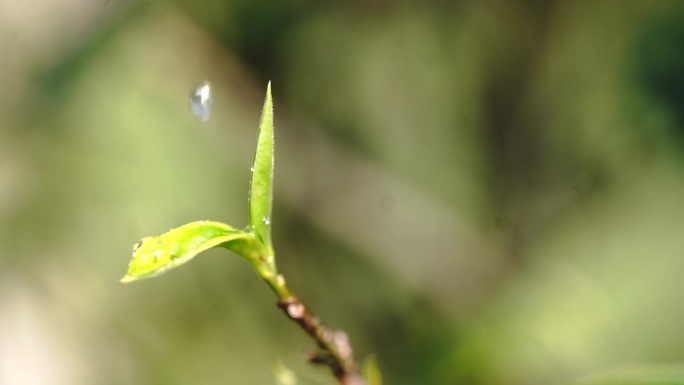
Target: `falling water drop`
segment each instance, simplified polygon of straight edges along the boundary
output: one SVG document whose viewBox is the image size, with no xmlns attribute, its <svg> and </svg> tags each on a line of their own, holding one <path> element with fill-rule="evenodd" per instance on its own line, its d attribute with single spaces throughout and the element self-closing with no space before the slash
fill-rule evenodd
<svg viewBox="0 0 684 385">
<path fill-rule="evenodd" d="M 189 103 L 192 114 L 200 121 L 206 121 L 210 118 L 212 103 L 213 101 L 211 93 L 211 87 L 209 82 L 205 81 L 194 89 L 190 94 Z"/>
</svg>

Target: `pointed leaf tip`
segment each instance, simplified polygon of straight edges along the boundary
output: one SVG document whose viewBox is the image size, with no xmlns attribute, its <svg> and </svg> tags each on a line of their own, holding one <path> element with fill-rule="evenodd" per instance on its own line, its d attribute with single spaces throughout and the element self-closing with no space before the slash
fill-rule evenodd
<svg viewBox="0 0 684 385">
<path fill-rule="evenodd" d="M 259 126 L 259 130 L 250 191 L 249 214 L 249 223 L 250 227 L 258 238 L 269 252 L 272 256 L 272 247 L 270 237 L 270 233 L 272 202 L 272 187 L 274 160 L 274 135 L 273 112 L 273 105 L 271 93 L 271 83 L 269 82 L 267 88 L 266 94 Z"/>
<path fill-rule="evenodd" d="M 126 275 L 122 278 L 121 278 L 119 282 L 122 284 L 127 284 L 134 281 L 135 279 L 132 277 L 128 275 Z"/>
</svg>

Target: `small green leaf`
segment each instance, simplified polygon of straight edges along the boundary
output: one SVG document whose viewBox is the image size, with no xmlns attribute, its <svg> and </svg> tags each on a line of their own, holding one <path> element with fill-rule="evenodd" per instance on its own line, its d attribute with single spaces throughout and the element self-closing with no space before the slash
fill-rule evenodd
<svg viewBox="0 0 684 385">
<path fill-rule="evenodd" d="M 269 81 L 267 88 L 266 96 L 259 127 L 259 133 L 254 163 L 250 190 L 249 213 L 249 226 L 255 233 L 257 237 L 264 244 L 269 256 L 273 256 L 273 249 L 271 244 L 270 233 L 272 201 L 272 188 L 274 157 L 274 137 L 273 114 L 273 106 L 271 92 L 271 85 Z"/>
<path fill-rule="evenodd" d="M 369 355 L 364 361 L 362 367 L 362 373 L 368 385 L 382 385 L 382 375 L 376 355 Z"/>
<path fill-rule="evenodd" d="M 296 374 L 286 366 L 284 364 L 281 360 L 277 360 L 273 368 L 273 372 L 277 385 L 299 385 L 298 379 Z"/>
<path fill-rule="evenodd" d="M 225 247 L 248 260 L 251 264 L 257 266 L 260 262 L 259 258 L 264 255 L 263 246 L 251 232 L 236 229 L 223 223 L 210 221 L 199 221 L 186 224 L 156 237 L 145 237 L 134 246 L 132 258 L 130 261 L 127 274 L 121 279 L 120 283 L 127 283 L 147 278 L 155 277 L 187 262 L 200 253 L 210 248 L 218 246 Z"/>
</svg>

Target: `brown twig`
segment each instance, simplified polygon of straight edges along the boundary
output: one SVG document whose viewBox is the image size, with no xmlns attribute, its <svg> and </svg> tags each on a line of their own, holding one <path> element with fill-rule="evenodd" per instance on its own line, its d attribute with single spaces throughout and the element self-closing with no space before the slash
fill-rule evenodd
<svg viewBox="0 0 684 385">
<path fill-rule="evenodd" d="M 277 305 L 289 318 L 295 322 L 314 340 L 319 348 L 309 354 L 309 362 L 326 365 L 330 368 L 341 385 L 366 385 L 365 379 L 359 375 L 357 362 L 347 334 L 343 331 L 333 329 L 321 323 L 319 319 L 301 299 L 292 295 L 278 301 Z"/>
</svg>

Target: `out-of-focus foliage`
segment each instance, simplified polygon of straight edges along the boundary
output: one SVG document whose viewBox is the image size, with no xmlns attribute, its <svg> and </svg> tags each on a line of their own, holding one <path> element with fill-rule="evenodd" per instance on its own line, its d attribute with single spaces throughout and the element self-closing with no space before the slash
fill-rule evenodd
<svg viewBox="0 0 684 385">
<path fill-rule="evenodd" d="M 366 358 L 363 363 L 362 369 L 363 377 L 365 378 L 369 385 L 382 385 L 382 373 L 377 360 L 377 356 L 371 355 Z"/>
<path fill-rule="evenodd" d="M 301 355 L 310 342 L 273 305 L 273 296 L 244 262 L 219 251 L 163 278 L 123 288 L 117 283 L 135 240 L 201 218 L 239 224 L 248 217 L 245 201 L 264 88 L 272 80 L 277 132 L 273 242 L 290 285 L 330 324 L 348 331 L 361 355 L 377 354 L 385 384 L 607 384 L 684 383 L 679 364 L 684 360 L 684 279 L 684 167 L 682 134 L 684 127 L 684 7 L 672 0 L 546 1 L 217 1 L 38 0 L 29 2 L 0 1 L 0 248 L 0 384 L 273 384 L 272 362 L 279 358 L 306 383 L 330 383 L 325 370 L 307 365 Z M 211 120 L 198 123 L 188 110 L 188 92 L 203 79 L 211 80 L 215 95 Z"/>
</svg>

